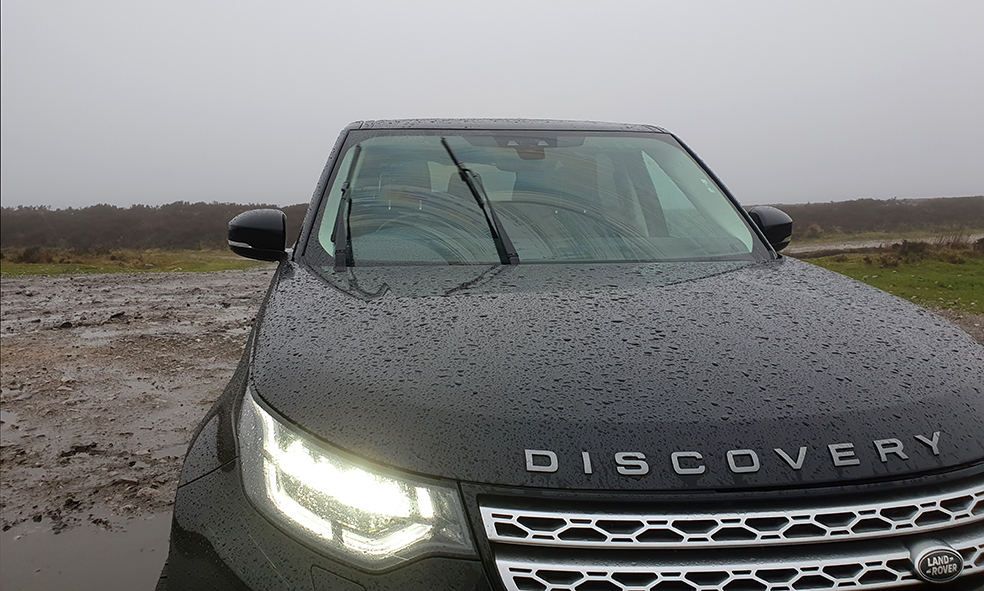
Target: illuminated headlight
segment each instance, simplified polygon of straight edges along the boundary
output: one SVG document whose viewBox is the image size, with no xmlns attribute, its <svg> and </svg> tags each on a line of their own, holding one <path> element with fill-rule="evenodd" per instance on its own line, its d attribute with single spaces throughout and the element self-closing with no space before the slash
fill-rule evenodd
<svg viewBox="0 0 984 591">
<path fill-rule="evenodd" d="M 249 390 L 244 398 L 239 424 L 242 469 L 247 496 L 267 516 L 286 530 L 320 548 L 330 549 L 367 568 L 382 569 L 425 554 L 475 555 L 465 529 L 465 519 L 456 488 L 436 482 L 402 476 L 397 477 L 346 459 L 287 427 L 261 407 Z"/>
</svg>

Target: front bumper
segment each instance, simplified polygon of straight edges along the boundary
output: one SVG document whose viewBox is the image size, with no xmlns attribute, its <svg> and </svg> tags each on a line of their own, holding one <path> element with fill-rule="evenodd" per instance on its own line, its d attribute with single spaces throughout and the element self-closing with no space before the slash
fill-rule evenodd
<svg viewBox="0 0 984 591">
<path fill-rule="evenodd" d="M 243 490 L 238 462 L 234 460 L 179 488 L 173 520 L 168 569 L 168 589 L 226 591 L 288 589 L 317 591 L 410 590 L 485 590 L 502 589 L 499 573 L 490 573 L 479 559 L 433 557 L 412 561 L 384 572 L 368 573 L 331 559 L 288 536 L 258 513 L 246 498 Z M 949 590 L 979 591 L 984 588 L 984 577 L 979 573 L 963 577 L 945 586 Z M 507 549 L 493 550 L 487 540 L 475 540 L 486 564 L 501 563 Z M 646 570 L 647 556 L 661 552 L 653 549 L 634 556 L 634 570 Z M 464 496 L 468 501 L 494 494 L 493 490 L 474 491 L 470 485 Z M 908 589 L 937 589 L 945 587 L 909 581 L 897 587 Z M 523 568 L 537 574 L 545 568 L 555 576 L 563 569 L 538 564 L 533 570 Z M 523 578 L 533 588 L 556 588 L 548 582 L 536 585 L 532 574 Z M 580 583 L 600 583 L 586 576 L 571 588 L 581 590 Z M 684 580 L 677 580 L 681 588 L 699 589 Z M 584 589 L 609 588 L 587 584 Z M 474 517 L 477 507 L 469 506 L 469 511 Z M 764 560 L 772 554 L 767 551 L 760 559 Z M 480 522 L 471 521 L 473 531 Z"/>
<path fill-rule="evenodd" d="M 606 589 L 707 591 L 725 589 L 875 588 L 938 589 L 945 586 L 924 584 L 910 576 L 868 586 L 863 572 L 856 579 L 834 576 L 825 583 L 804 570 L 819 570 L 809 553 L 850 544 L 852 551 L 868 547 L 905 571 L 907 561 L 891 558 L 914 539 L 950 538 L 953 543 L 969 536 L 978 551 L 964 556 L 971 561 L 967 573 L 944 587 L 951 591 L 984 591 L 984 492 L 978 487 L 971 497 L 942 502 L 954 521 L 949 531 L 918 532 L 921 515 L 940 514 L 930 502 L 906 518 L 889 519 L 883 526 L 899 532 L 857 533 L 840 542 L 817 540 L 820 545 L 777 545 L 703 551 L 694 540 L 674 546 L 654 541 L 670 531 L 686 533 L 675 520 L 669 525 L 638 516 L 652 509 L 665 516 L 672 506 L 681 507 L 688 520 L 704 509 L 725 517 L 725 507 L 741 507 L 746 517 L 755 517 L 753 510 L 774 511 L 790 504 L 852 503 L 855 498 L 879 499 L 876 506 L 861 506 L 858 516 L 872 511 L 898 513 L 900 507 L 884 504 L 886 496 L 941 495 L 944 490 L 983 480 L 984 464 L 913 480 L 827 488 L 733 493 L 708 491 L 659 495 L 659 502 L 648 494 L 616 495 L 600 492 L 569 493 L 461 483 L 460 489 L 478 558 L 436 557 L 416 559 L 380 572 L 367 572 L 324 554 L 286 534 L 259 513 L 245 496 L 230 412 L 238 400 L 233 391 L 203 425 L 187 455 L 175 503 L 166 580 L 168 590 L 247 590 L 288 589 L 317 591 L 404 590 L 545 590 L 586 591 Z M 767 585 L 741 574 L 749 567 L 784 572 L 795 566 L 805 572 L 791 574 L 787 582 Z M 605 541 L 590 541 L 625 529 L 624 521 L 645 520 L 647 533 Z M 722 573 L 732 581 L 718 585 L 709 582 Z M 825 523 L 823 514 L 809 516 L 814 525 Z M 561 526 L 539 527 L 545 517 Z M 629 546 L 616 550 L 609 541 Z M 727 567 L 738 556 L 745 562 Z M 845 565 L 825 566 L 839 572 Z M 913 528 L 909 536 L 901 532 L 902 528 Z M 604 515 L 601 521 L 585 513 Z M 864 569 L 878 570 L 865 561 Z"/>
</svg>

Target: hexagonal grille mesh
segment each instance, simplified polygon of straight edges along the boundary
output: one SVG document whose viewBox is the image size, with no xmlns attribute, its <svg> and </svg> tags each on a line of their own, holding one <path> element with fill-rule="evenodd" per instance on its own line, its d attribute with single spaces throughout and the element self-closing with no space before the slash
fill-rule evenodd
<svg viewBox="0 0 984 591">
<path fill-rule="evenodd" d="M 930 495 L 891 494 L 891 498 L 865 496 L 855 503 L 830 501 L 809 507 L 778 502 L 767 510 L 742 510 L 729 503 L 727 513 L 668 511 L 644 513 L 613 510 L 610 503 L 599 511 L 569 510 L 570 504 L 556 504 L 565 509 L 545 510 L 529 499 L 502 501 L 480 500 L 480 511 L 499 575 L 508 591 L 783 591 L 851 589 L 861 591 L 919 585 L 912 562 L 915 544 L 942 542 L 957 550 L 964 558 L 962 575 L 984 576 L 984 482 L 979 481 Z"/>
<path fill-rule="evenodd" d="M 565 562 L 497 559 L 497 567 L 507 589 L 514 591 L 734 591 L 742 590 L 783 591 L 806 589 L 846 589 L 869 590 L 893 588 L 919 583 L 909 569 L 909 554 L 903 550 L 877 556 L 838 557 L 821 560 L 744 564 L 687 565 L 637 562 L 630 565 L 573 564 Z M 964 575 L 984 571 L 981 557 L 984 553 L 984 542 L 974 545 L 957 548 L 965 559 Z"/>
<path fill-rule="evenodd" d="M 703 548 L 795 544 L 916 534 L 984 521 L 984 484 L 979 484 L 937 496 L 926 496 L 888 503 L 828 506 L 803 510 L 789 510 L 707 513 L 619 514 L 522 510 L 493 506 L 481 506 L 481 513 L 488 539 L 493 542 L 540 546 L 594 548 Z"/>
</svg>

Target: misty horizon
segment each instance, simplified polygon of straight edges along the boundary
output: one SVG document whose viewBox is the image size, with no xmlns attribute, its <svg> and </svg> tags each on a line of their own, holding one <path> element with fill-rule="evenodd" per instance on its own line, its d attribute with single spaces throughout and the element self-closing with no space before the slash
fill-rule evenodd
<svg viewBox="0 0 984 591">
<path fill-rule="evenodd" d="M 744 205 L 977 195 L 984 193 L 984 117 L 978 103 L 984 92 L 984 69 L 975 66 L 984 3 L 888 1 L 793 4 L 776 1 L 684 3 L 630 1 L 613 6 L 587 2 L 501 2 L 493 5 L 303 2 L 272 6 L 177 1 L 157 6 L 105 0 L 82 3 L 56 1 L 2 3 L 0 203 L 5 207 L 42 204 L 53 208 L 191 202 L 307 204 L 338 132 L 353 120 L 426 117 L 510 117 L 594 120 L 658 125 L 680 136 Z"/>
</svg>

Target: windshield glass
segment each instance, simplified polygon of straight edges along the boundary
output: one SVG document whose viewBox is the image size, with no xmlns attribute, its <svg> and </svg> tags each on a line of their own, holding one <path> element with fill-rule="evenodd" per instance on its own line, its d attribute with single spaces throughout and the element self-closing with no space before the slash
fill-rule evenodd
<svg viewBox="0 0 984 591">
<path fill-rule="evenodd" d="M 668 133 L 415 130 L 351 132 L 312 233 L 314 252 L 330 259 L 340 239 L 351 254 L 349 265 L 466 264 L 498 264 L 505 259 L 493 233 L 514 246 L 519 263 L 636 262 L 761 259 L 767 252 L 718 185 Z"/>
</svg>

